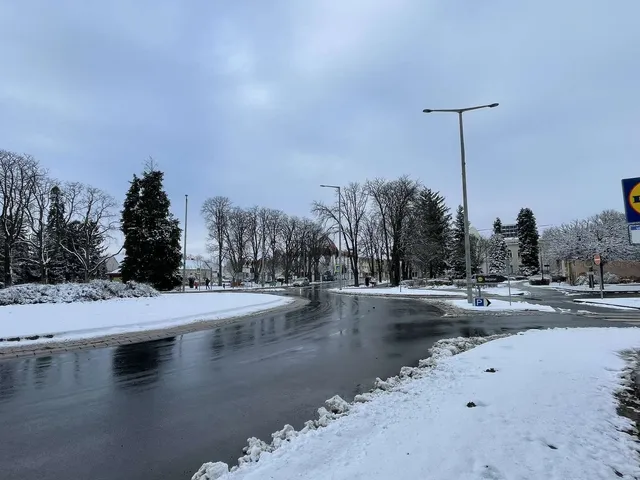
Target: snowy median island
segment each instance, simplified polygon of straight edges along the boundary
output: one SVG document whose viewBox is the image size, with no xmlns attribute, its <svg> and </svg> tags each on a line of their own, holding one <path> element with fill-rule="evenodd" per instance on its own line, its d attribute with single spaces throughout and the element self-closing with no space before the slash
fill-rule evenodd
<svg viewBox="0 0 640 480">
<path fill-rule="evenodd" d="M 160 294 L 150 287 L 137 284 L 124 285 L 114 282 L 93 282 L 89 284 L 70 284 L 46 286 L 38 285 L 26 285 L 8 288 L 0 292 L 0 323 L 0 349 L 20 345 L 96 338 L 118 334 L 170 328 L 197 322 L 229 319 L 252 314 L 287 305 L 295 300 L 290 298 L 258 293 L 213 293 L 206 295 Z"/>
<path fill-rule="evenodd" d="M 361 287 L 346 287 L 340 290 L 336 288 L 329 289 L 329 292 L 356 295 L 411 297 L 440 298 L 440 304 L 459 310 L 471 310 L 481 312 L 503 312 L 526 311 L 556 312 L 554 307 L 522 301 L 518 300 L 529 293 L 512 287 L 511 291 L 513 299 L 511 303 L 507 300 L 491 298 L 488 306 L 478 307 L 466 301 L 466 290 L 461 289 L 455 290 L 454 287 L 444 288 L 418 288 L 396 287 Z M 507 285 L 501 285 L 482 289 L 482 295 L 490 295 L 499 296 L 503 298 L 507 296 L 509 291 Z M 441 297 L 461 297 L 452 300 L 444 299 Z M 473 294 L 476 295 L 476 289 Z"/>
<path fill-rule="evenodd" d="M 356 396 L 355 403 L 348 403 L 336 396 L 318 410 L 319 419 L 310 421 L 297 433 L 289 424 L 274 434 L 270 445 L 252 437 L 238 466 L 230 472 L 227 465 L 221 462 L 204 464 L 191 480 L 333 479 L 402 480 L 502 479 L 567 479 L 640 478 L 637 440 L 634 422 L 617 414 L 618 401 L 617 394 L 629 389 L 630 364 L 620 352 L 640 349 L 640 328 L 588 328 L 581 329 L 532 330 L 517 335 L 440 341 L 434 345 L 431 358 L 421 361 L 418 367 L 403 367 L 399 376 L 377 381 L 373 392 Z"/>
<path fill-rule="evenodd" d="M 329 289 L 330 292 L 335 293 L 349 294 L 366 295 L 389 296 L 423 296 L 462 297 L 466 296 L 466 293 L 459 291 L 452 291 L 441 289 L 412 288 L 402 287 L 369 287 L 361 286 L 359 287 L 345 287 L 341 290 L 338 288 L 333 288 Z"/>
</svg>

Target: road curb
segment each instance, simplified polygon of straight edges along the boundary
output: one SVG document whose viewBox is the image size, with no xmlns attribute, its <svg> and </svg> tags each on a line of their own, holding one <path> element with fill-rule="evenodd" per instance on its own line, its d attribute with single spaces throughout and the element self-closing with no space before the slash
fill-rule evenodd
<svg viewBox="0 0 640 480">
<path fill-rule="evenodd" d="M 21 345 L 17 341 L 15 346 L 5 347 L 0 348 L 0 360 L 25 357 L 30 357 L 50 355 L 80 350 L 94 349 L 139 343 L 155 340 L 159 340 L 179 335 L 216 328 L 227 325 L 252 319 L 263 315 L 276 314 L 297 310 L 306 306 L 311 302 L 307 298 L 293 297 L 294 301 L 288 304 L 264 310 L 251 314 L 216 320 L 204 320 L 169 328 L 126 333 L 68 341 L 52 341 L 44 343 Z"/>
</svg>

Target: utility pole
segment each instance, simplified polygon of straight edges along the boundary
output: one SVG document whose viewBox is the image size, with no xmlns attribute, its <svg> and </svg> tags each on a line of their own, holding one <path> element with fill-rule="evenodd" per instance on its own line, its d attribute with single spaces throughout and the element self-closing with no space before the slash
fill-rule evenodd
<svg viewBox="0 0 640 480">
<path fill-rule="evenodd" d="M 460 150 L 461 156 L 461 167 L 463 198 L 464 228 L 465 257 L 466 269 L 467 300 L 470 305 L 473 301 L 471 264 L 471 247 L 469 227 L 469 219 L 467 195 L 466 164 L 463 123 L 463 113 L 474 110 L 498 107 L 498 103 L 490 104 L 458 109 L 424 109 L 422 113 L 457 113 L 459 122 Z"/>
<path fill-rule="evenodd" d="M 185 212 L 184 229 L 183 252 L 183 264 L 182 287 L 182 291 L 185 292 L 186 290 L 186 272 L 187 250 L 187 227 L 188 205 L 188 194 L 185 194 Z"/>
<path fill-rule="evenodd" d="M 264 223 L 263 222 L 262 229 L 262 249 L 261 270 L 261 284 L 263 289 L 265 286 L 265 258 L 266 254 L 265 249 L 265 240 L 266 236 Z"/>
<path fill-rule="evenodd" d="M 342 290 L 343 277 L 342 254 L 341 242 L 343 233 L 343 229 L 341 219 L 341 187 L 332 185 L 320 185 L 321 187 L 328 188 L 332 188 L 338 191 L 338 213 L 339 235 L 338 255 L 339 271 L 339 290 Z"/>
</svg>

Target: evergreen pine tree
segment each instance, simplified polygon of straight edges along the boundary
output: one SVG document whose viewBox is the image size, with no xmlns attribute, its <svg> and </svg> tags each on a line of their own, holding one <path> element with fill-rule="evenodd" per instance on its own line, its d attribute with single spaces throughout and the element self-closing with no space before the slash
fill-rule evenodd
<svg viewBox="0 0 640 480">
<path fill-rule="evenodd" d="M 180 239 L 181 231 L 178 220 L 170 213 L 170 202 L 163 188 L 163 173 L 150 164 L 139 180 L 135 175 L 127 196 L 122 214 L 122 230 L 125 236 L 126 255 L 122 267 L 123 280 L 133 280 L 148 283 L 161 290 L 169 290 L 181 284 L 177 273 L 182 261 Z"/>
<path fill-rule="evenodd" d="M 488 273 L 495 274 L 505 274 L 508 261 L 508 247 L 501 233 L 494 233 L 490 239 L 489 245 L 488 258 L 489 262 L 488 269 Z"/>
<path fill-rule="evenodd" d="M 61 190 L 58 186 L 54 186 L 51 190 L 50 195 L 50 205 L 47 220 L 47 250 L 49 253 L 49 263 L 47 269 L 47 283 L 59 283 L 67 280 L 67 273 L 68 255 L 60 245 L 66 242 L 67 227 L 65 220 L 65 206 Z"/>
<path fill-rule="evenodd" d="M 451 234 L 451 215 L 442 195 L 429 189 L 423 189 L 418 196 L 413 212 L 414 225 L 408 229 L 413 240 L 411 246 L 412 253 L 424 267 L 429 278 L 433 278 L 443 274 L 447 266 L 448 251 Z"/>
<path fill-rule="evenodd" d="M 124 202 L 121 218 L 121 230 L 124 235 L 124 244 L 125 256 L 120 266 L 123 283 L 132 280 L 145 281 L 142 273 L 144 269 L 141 262 L 145 259 L 144 253 L 145 242 L 142 236 L 144 232 L 142 226 L 139 206 L 140 200 L 141 182 L 137 175 L 134 174 Z"/>
<path fill-rule="evenodd" d="M 496 234 L 502 234 L 502 225 L 501 221 L 499 217 L 497 217 L 493 224 L 493 233 Z"/>
<path fill-rule="evenodd" d="M 457 210 L 453 228 L 452 239 L 452 244 L 450 260 L 450 267 L 455 278 L 464 278 L 466 274 L 465 245 L 464 224 L 464 211 L 462 206 L 459 206 Z"/>
<path fill-rule="evenodd" d="M 519 213 L 517 219 L 518 238 L 519 246 L 519 251 L 521 262 L 521 270 L 524 275 L 533 275 L 539 272 L 539 234 L 537 228 L 535 217 L 531 209 L 527 208 L 522 208 Z"/>
</svg>

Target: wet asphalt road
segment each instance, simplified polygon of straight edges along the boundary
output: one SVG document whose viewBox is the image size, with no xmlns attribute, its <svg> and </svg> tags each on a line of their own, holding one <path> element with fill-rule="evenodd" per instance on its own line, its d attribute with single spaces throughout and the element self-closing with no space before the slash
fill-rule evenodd
<svg viewBox="0 0 640 480">
<path fill-rule="evenodd" d="M 347 399 L 370 388 L 376 376 L 384 378 L 396 374 L 402 365 L 415 365 L 437 339 L 562 326 L 613 326 L 605 321 L 564 314 L 475 315 L 442 318 L 438 310 L 420 301 L 329 294 L 317 288 L 298 290 L 313 303 L 299 311 L 259 317 L 220 328 L 147 343 L 43 357 L 0 361 L 0 477 L 4 480 L 33 479 L 44 480 L 90 479 L 95 480 L 147 480 L 188 479 L 203 462 L 219 460 L 234 463 L 250 435 L 270 441 L 270 433 L 288 423 L 299 429 L 325 400 L 336 393 Z"/>
</svg>

